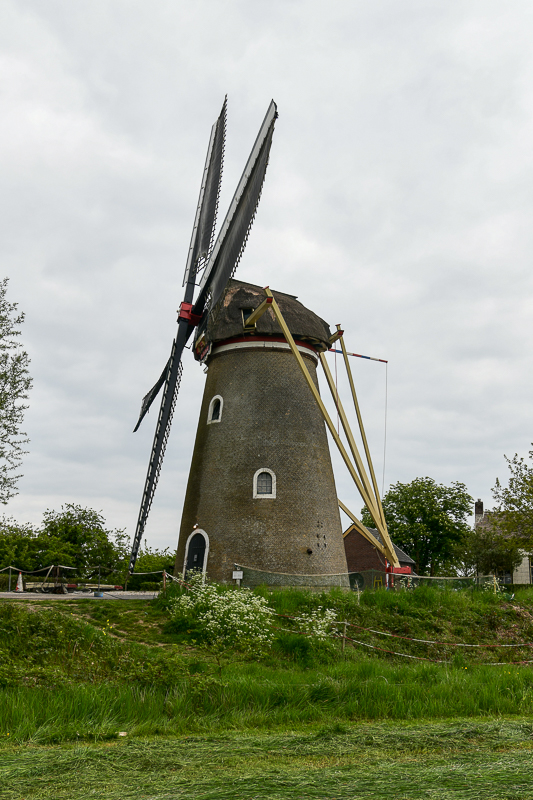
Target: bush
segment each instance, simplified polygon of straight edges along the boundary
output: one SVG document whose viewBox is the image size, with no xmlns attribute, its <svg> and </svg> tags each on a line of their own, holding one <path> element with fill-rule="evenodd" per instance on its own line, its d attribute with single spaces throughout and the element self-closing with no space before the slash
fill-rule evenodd
<svg viewBox="0 0 533 800">
<path fill-rule="evenodd" d="M 234 588 L 225 589 L 209 583 L 200 572 L 187 575 L 187 591 L 174 599 L 170 604 L 170 612 L 177 630 L 197 630 L 199 638 L 219 651 L 230 648 L 245 649 L 251 652 L 261 651 L 270 646 L 273 636 L 271 628 L 271 620 L 274 612 L 269 607 L 266 600 L 247 589 Z"/>
</svg>

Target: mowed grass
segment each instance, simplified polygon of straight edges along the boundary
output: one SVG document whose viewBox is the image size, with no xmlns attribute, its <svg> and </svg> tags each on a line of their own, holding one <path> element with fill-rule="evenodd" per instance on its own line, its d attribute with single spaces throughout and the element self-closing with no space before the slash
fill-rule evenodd
<svg viewBox="0 0 533 800">
<path fill-rule="evenodd" d="M 362 723 L 282 732 L 230 733 L 218 736 L 195 736 L 177 739 L 123 739 L 101 744 L 79 744 L 50 748 L 36 746 L 3 750 L 0 765 L 0 799 L 5 800 L 83 799 L 112 800 L 175 798 L 179 800 L 301 800 L 353 800 L 357 798 L 460 800 L 525 800 L 533 797 L 533 725 L 527 720 L 470 721 L 456 720 L 447 722 L 387 723 Z"/>
<path fill-rule="evenodd" d="M 533 671 L 530 666 L 493 663 L 533 658 L 527 643 L 533 641 L 533 597 L 527 592 L 510 601 L 492 595 L 418 590 L 412 593 L 387 593 L 310 595 L 304 592 L 264 593 L 277 611 L 287 617 L 321 605 L 335 608 L 337 618 L 361 626 L 351 632 L 360 641 L 421 658 L 446 660 L 445 664 L 396 656 L 358 645 L 342 650 L 339 639 L 319 644 L 290 631 L 291 619 L 282 619 L 274 647 L 260 658 L 233 651 L 226 654 L 220 666 L 209 651 L 196 641 L 197 631 L 175 631 L 167 613 L 168 596 L 157 602 L 78 600 L 39 604 L 17 601 L 0 606 L 0 797 L 6 800 L 168 798 L 236 798 L 244 800 L 394 798 L 533 800 Z M 411 642 L 409 636 L 453 642 L 520 644 L 517 649 L 468 649 Z M 408 639 L 387 639 L 362 628 L 391 632 Z"/>
</svg>

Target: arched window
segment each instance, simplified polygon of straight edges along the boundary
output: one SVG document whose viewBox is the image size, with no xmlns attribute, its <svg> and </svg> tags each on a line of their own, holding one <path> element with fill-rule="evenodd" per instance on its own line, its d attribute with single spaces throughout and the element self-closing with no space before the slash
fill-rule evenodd
<svg viewBox="0 0 533 800">
<path fill-rule="evenodd" d="M 223 403 L 223 397 L 216 395 L 218 396 L 213 397 L 210 403 L 208 413 L 208 417 L 207 422 L 208 424 L 220 422 L 222 417 Z"/>
<path fill-rule="evenodd" d="M 253 478 L 253 499 L 276 499 L 276 476 L 274 472 L 267 468 L 262 468 L 257 470 Z"/>
<path fill-rule="evenodd" d="M 261 472 L 257 479 L 257 494 L 272 494 L 272 477 L 270 473 L 266 472 Z"/>
</svg>

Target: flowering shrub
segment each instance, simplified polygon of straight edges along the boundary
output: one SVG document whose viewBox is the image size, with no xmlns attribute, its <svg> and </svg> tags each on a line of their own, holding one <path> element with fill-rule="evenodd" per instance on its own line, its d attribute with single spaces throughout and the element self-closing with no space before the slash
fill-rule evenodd
<svg viewBox="0 0 533 800">
<path fill-rule="evenodd" d="M 271 645 L 273 637 L 271 622 L 274 612 L 269 607 L 265 599 L 254 594 L 248 589 L 235 588 L 221 593 L 216 586 L 207 582 L 202 573 L 189 573 L 187 575 L 188 591 L 170 602 L 170 612 L 174 621 L 180 623 L 193 623 L 200 628 L 205 641 L 220 650 L 232 647 L 254 651 L 262 650 Z"/>
<path fill-rule="evenodd" d="M 294 617 L 294 621 L 300 630 L 313 636 L 321 640 L 325 640 L 331 631 L 331 627 L 336 617 L 335 611 L 331 609 L 323 609 L 320 605 L 316 610 Z"/>
<path fill-rule="evenodd" d="M 484 591 L 491 592 L 495 594 L 500 594 L 505 592 L 505 590 L 498 580 L 493 577 L 488 577 L 481 585 L 481 589 Z"/>
</svg>

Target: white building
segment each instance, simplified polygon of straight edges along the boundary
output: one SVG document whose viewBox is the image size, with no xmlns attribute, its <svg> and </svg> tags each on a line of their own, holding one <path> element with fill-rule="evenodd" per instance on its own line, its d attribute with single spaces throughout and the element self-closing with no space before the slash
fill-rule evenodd
<svg viewBox="0 0 533 800">
<path fill-rule="evenodd" d="M 533 562 L 528 555 L 524 554 L 523 560 L 515 569 L 512 574 L 510 572 L 497 575 L 504 583 L 513 584 L 533 584 Z M 491 523 L 491 511 L 484 511 L 483 501 L 479 499 L 475 502 L 475 527 L 482 526 L 489 526 Z"/>
</svg>

